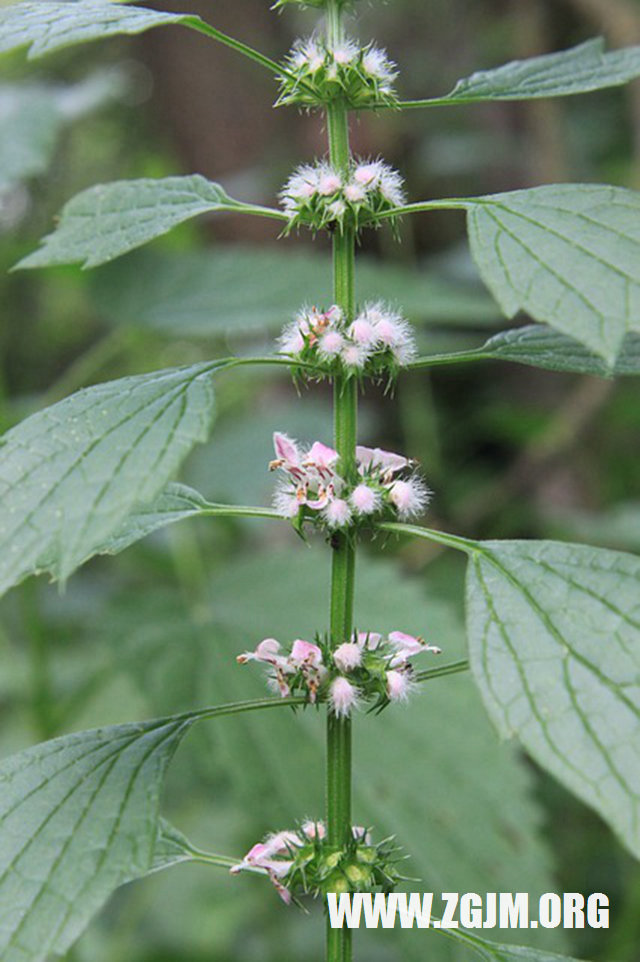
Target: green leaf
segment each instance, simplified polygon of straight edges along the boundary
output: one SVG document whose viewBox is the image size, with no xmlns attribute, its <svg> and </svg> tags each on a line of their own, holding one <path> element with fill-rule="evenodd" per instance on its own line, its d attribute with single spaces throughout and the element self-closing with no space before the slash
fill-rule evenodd
<svg viewBox="0 0 640 962">
<path fill-rule="evenodd" d="M 507 945 L 485 940 L 472 933 L 454 929 L 439 929 L 441 934 L 472 949 L 483 962 L 580 962 L 574 958 L 525 946 Z"/>
<path fill-rule="evenodd" d="M 25 420 L 0 439 L 0 498 L 3 508 L 0 518 L 0 593 L 23 579 L 27 574 L 44 570 L 63 580 L 116 533 L 131 510 L 156 498 L 194 445 L 206 439 L 213 418 L 212 372 L 226 364 L 211 362 L 108 382 L 81 391 Z"/>
<path fill-rule="evenodd" d="M 304 253 L 297 249 L 269 250 L 234 244 L 211 252 L 190 253 L 143 250 L 97 270 L 92 277 L 91 289 L 96 308 L 102 316 L 115 323 L 146 326 L 170 334 L 211 337 L 232 332 L 279 331 L 304 302 L 326 304 L 331 280 L 331 263 L 328 257 Z M 438 278 L 434 272 L 385 264 L 363 256 L 358 263 L 358 294 L 360 301 L 383 298 L 398 303 L 406 314 L 416 320 L 440 324 L 495 325 L 500 311 L 480 285 L 456 285 Z"/>
<path fill-rule="evenodd" d="M 613 368 L 609 367 L 603 360 L 577 341 L 544 325 L 528 325 L 523 327 L 500 332 L 492 337 L 483 345 L 476 349 L 448 354 L 426 356 L 413 362 L 408 366 L 415 369 L 475 361 L 494 360 L 514 362 L 558 372 L 578 373 L 602 377 L 640 375 L 640 335 L 633 333 L 627 334 Z"/>
<path fill-rule="evenodd" d="M 78 84 L 67 86 L 55 86 L 40 84 L 19 85 L 7 84 L 0 86 L 0 188 L 42 173 L 50 163 L 61 129 L 71 121 L 97 107 L 110 98 L 122 85 L 121 78 L 114 74 L 98 73 Z"/>
<path fill-rule="evenodd" d="M 172 483 L 153 501 L 134 510 L 125 520 L 120 528 L 105 542 L 94 550 L 96 554 L 116 554 L 155 531 L 166 526 L 191 517 L 204 516 L 270 518 L 282 521 L 282 515 L 269 508 L 217 504 L 207 501 L 199 492 L 183 484 Z"/>
<path fill-rule="evenodd" d="M 444 105 L 488 101 L 511 101 L 574 95 L 622 85 L 640 76 L 640 45 L 606 52 L 603 38 L 597 38 L 564 51 L 511 62 L 496 69 L 480 71 L 458 82 L 454 89 L 445 97 L 407 103 L 402 106 Z"/>
<path fill-rule="evenodd" d="M 35 58 L 73 44 L 124 34 L 137 34 L 156 26 L 181 23 L 185 16 L 122 4 L 115 0 L 77 0 L 73 3 L 66 0 L 27 0 L 0 8 L 0 53 L 29 46 L 29 58 Z"/>
<path fill-rule="evenodd" d="M 635 856 L 640 856 L 640 559 L 634 555 L 557 542 L 481 542 L 471 552 L 467 585 L 467 621 L 472 670 L 491 718 L 504 736 L 516 735 L 533 758 L 603 816 Z"/>
<path fill-rule="evenodd" d="M 612 368 L 577 341 L 545 326 L 539 325 L 529 325 L 518 329 L 502 332 L 489 339 L 478 353 L 487 359 L 506 360 L 559 372 L 572 372 L 603 377 L 640 375 L 640 334 L 630 333 L 626 335 L 619 354 Z"/>
<path fill-rule="evenodd" d="M 166 233 L 179 224 L 202 213 L 228 211 L 254 214 L 284 219 L 278 211 L 244 204 L 229 197 L 221 186 L 199 175 L 114 182 L 89 188 L 77 195 L 64 206 L 56 230 L 42 240 L 42 248 L 18 262 L 17 268 L 30 268 L 60 264 L 81 263 L 86 268 L 105 263 Z"/>
<path fill-rule="evenodd" d="M 117 886 L 152 869 L 158 829 L 158 811 L 162 780 L 173 753 L 192 721 L 178 718 L 135 724 L 126 724 L 65 736 L 16 754 L 0 764 L 0 951 L 4 962 L 40 962 L 52 953 L 64 954 Z"/>
<path fill-rule="evenodd" d="M 472 253 L 483 279 L 508 317 L 523 309 L 537 320 L 545 322 L 590 348 L 612 366 L 628 331 L 640 328 L 640 192 L 600 185 L 555 185 L 478 198 L 461 204 L 468 207 L 468 227 Z"/>
</svg>

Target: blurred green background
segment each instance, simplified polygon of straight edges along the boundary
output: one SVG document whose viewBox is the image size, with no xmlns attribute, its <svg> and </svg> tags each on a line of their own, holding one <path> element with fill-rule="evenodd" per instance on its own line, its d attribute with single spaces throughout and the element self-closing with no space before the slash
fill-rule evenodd
<svg viewBox="0 0 640 962">
<path fill-rule="evenodd" d="M 73 268 L 10 274 L 11 265 L 33 248 L 65 200 L 89 184 L 115 179 L 197 172 L 219 181 L 237 198 L 271 204 L 293 165 L 325 152 L 325 133 L 319 118 L 271 108 L 276 89 L 258 67 L 177 28 L 72 50 L 27 65 L 22 55 L 3 58 L 0 91 L 0 423 L 2 429 L 88 383 L 232 353 L 267 352 L 277 331 L 303 301 L 329 305 L 330 275 L 326 244 L 303 236 L 278 243 L 273 224 L 219 215 L 184 226 L 139 252 L 90 273 Z M 8 595 L 0 607 L 0 749 L 3 755 L 59 733 L 261 694 L 259 671 L 236 666 L 234 655 L 269 635 L 287 641 L 327 630 L 329 556 L 320 541 L 306 548 L 284 524 L 213 520 L 185 523 L 110 559 L 94 560 L 73 577 L 65 592 L 33 579 Z M 499 934 L 602 962 L 637 962 L 640 939 L 640 871 L 600 820 L 508 744 L 497 743 L 468 676 L 433 681 L 410 706 L 357 722 L 355 818 L 397 838 L 411 855 L 409 889 L 441 891 L 604 891 L 612 900 L 611 930 Z M 372 388 L 362 396 L 361 438 L 420 459 L 435 495 L 429 523 L 472 536 L 564 538 L 640 550 L 639 394 L 635 380 L 607 381 L 491 363 L 403 376 L 391 398 Z M 382 156 L 405 172 L 411 199 L 490 192 L 568 179 L 640 186 L 640 85 L 572 100 L 363 115 L 352 122 L 353 147 L 361 156 Z M 321 958 L 322 918 L 285 908 L 265 881 L 187 865 L 121 890 L 68 957 L 76 962 L 277 962 Z M 201 847 L 239 857 L 265 832 L 322 815 L 323 727 L 321 714 L 227 718 L 200 726 L 182 748 L 169 775 L 164 812 Z M 375 37 L 401 66 L 400 91 L 405 98 L 438 95 L 475 69 L 572 45 L 602 32 L 614 46 L 640 42 L 640 4 L 633 0 L 363 0 L 358 31 L 363 41 Z M 421 347 L 428 351 L 476 346 L 505 323 L 476 279 L 458 214 L 435 213 L 405 222 L 399 246 L 385 230 L 363 237 L 357 296 L 389 298 L 415 321 Z M 331 438 L 330 395 L 324 387 L 295 391 L 281 372 L 225 374 L 218 382 L 218 420 L 210 443 L 194 452 L 181 477 L 214 500 L 261 504 L 270 499 L 270 434 L 277 428 L 305 441 Z M 464 652 L 461 562 L 435 545 L 381 542 L 364 545 L 358 576 L 357 625 L 422 633 L 453 659 Z M 195 12 L 277 59 L 316 22 L 312 12 L 270 13 L 267 0 L 178 0 L 153 6 Z M 361 959 L 461 962 L 468 956 L 436 933 L 362 932 L 356 942 Z"/>
</svg>

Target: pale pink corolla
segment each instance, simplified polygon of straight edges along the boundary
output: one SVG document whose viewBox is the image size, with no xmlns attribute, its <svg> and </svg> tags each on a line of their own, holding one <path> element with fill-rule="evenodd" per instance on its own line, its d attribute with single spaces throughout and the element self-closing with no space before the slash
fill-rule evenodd
<svg viewBox="0 0 640 962">
<path fill-rule="evenodd" d="M 380 494 L 365 483 L 360 483 L 353 491 L 350 497 L 350 502 L 356 514 L 361 515 L 367 515 L 375 512 L 380 508 L 381 502 Z"/>
<path fill-rule="evenodd" d="M 341 498 L 332 498 L 324 508 L 322 514 L 329 528 L 338 528 L 346 525 L 350 520 L 352 515 L 351 510 L 347 501 Z"/>
<path fill-rule="evenodd" d="M 410 461 L 406 458 L 400 455 L 377 448 L 371 448 L 359 445 L 356 448 L 356 456 L 359 468 L 361 472 L 366 470 L 379 471 L 385 474 L 390 475 L 395 473 L 410 465 Z"/>
<path fill-rule="evenodd" d="M 304 665 L 316 668 L 322 664 L 322 650 L 316 645 L 303 640 L 297 639 L 293 644 L 289 661 L 293 666 L 298 667 Z"/>
<path fill-rule="evenodd" d="M 317 821 L 307 820 L 302 824 L 301 829 L 306 838 L 313 840 L 316 839 L 323 840 L 326 836 L 326 827 L 323 821 Z"/>
<path fill-rule="evenodd" d="M 389 498 L 396 508 L 400 519 L 405 520 L 421 514 L 429 502 L 430 498 L 430 492 L 420 478 L 414 477 L 407 481 L 399 480 L 392 483 L 389 489 Z"/>
<path fill-rule="evenodd" d="M 369 649 L 370 650 L 376 650 L 383 639 L 381 633 L 371 632 L 357 632 L 357 643 L 360 647 Z"/>
<path fill-rule="evenodd" d="M 301 453 L 295 441 L 290 438 L 286 435 L 280 432 L 275 432 L 273 436 L 273 440 L 276 457 L 269 465 L 270 470 L 274 470 L 280 468 L 297 478 L 301 478 L 304 474 L 301 464 Z"/>
<path fill-rule="evenodd" d="M 344 190 L 344 198 L 351 203 L 361 203 L 365 201 L 367 196 L 365 188 L 359 184 L 355 183 L 349 183 Z"/>
<path fill-rule="evenodd" d="M 362 659 L 362 649 L 358 644 L 351 642 L 346 642 L 337 647 L 333 653 L 333 659 L 336 666 L 340 671 L 347 673 L 360 666 Z"/>
<path fill-rule="evenodd" d="M 291 488 L 290 483 L 277 486 L 274 492 L 273 503 L 275 510 L 281 515 L 286 518 L 292 519 L 296 517 L 301 506 L 304 502 L 299 498 L 296 490 Z"/>
<path fill-rule="evenodd" d="M 358 689 L 342 676 L 338 676 L 331 684 L 329 691 L 329 699 L 331 708 L 334 714 L 338 717 L 348 717 L 353 709 L 357 706 L 359 699 Z"/>
<path fill-rule="evenodd" d="M 362 64 L 364 71 L 374 78 L 382 82 L 389 84 L 397 77 L 397 71 L 393 62 L 389 60 L 384 51 L 374 46 L 370 46 L 365 52 L 362 60 Z"/>
<path fill-rule="evenodd" d="M 365 187 L 375 187 L 378 183 L 384 171 L 384 165 L 380 162 L 372 162 L 358 165 L 355 170 L 353 176 L 355 182 Z"/>
<path fill-rule="evenodd" d="M 405 201 L 405 197 L 402 178 L 399 173 L 386 165 L 383 165 L 383 170 L 379 182 L 378 187 L 381 193 L 387 201 L 395 206 L 402 206 Z"/>
<path fill-rule="evenodd" d="M 386 681 L 387 695 L 391 701 L 406 701 L 413 687 L 411 680 L 406 671 L 387 670 Z"/>
<path fill-rule="evenodd" d="M 347 65 L 353 61 L 359 52 L 359 47 L 353 42 L 348 40 L 340 44 L 335 46 L 329 51 L 335 63 L 341 66 Z"/>
<path fill-rule="evenodd" d="M 279 653 L 281 647 L 278 641 L 272 638 L 267 638 L 260 642 L 253 652 L 245 652 L 237 656 L 238 663 L 243 664 L 253 660 L 273 665 L 284 666 L 287 662 Z"/>
<path fill-rule="evenodd" d="M 323 196 L 330 196 L 341 190 L 342 186 L 342 179 L 340 174 L 330 168 L 321 168 L 319 176 L 317 189 L 319 194 Z"/>
<path fill-rule="evenodd" d="M 405 663 L 410 658 L 418 654 L 429 652 L 436 654 L 440 654 L 441 650 L 438 646 L 427 644 L 422 638 L 414 636 L 398 631 L 393 631 L 388 635 L 388 640 L 392 646 L 396 649 L 396 653 L 389 663 L 392 668 Z"/>
<path fill-rule="evenodd" d="M 372 346 L 376 340 L 376 333 L 373 324 L 363 316 L 359 316 L 352 323 L 348 331 L 350 338 L 355 342 L 366 347 Z"/>
<path fill-rule="evenodd" d="M 331 358 L 335 357 L 340 353 L 344 346 L 344 338 L 338 331 L 330 329 L 321 336 L 318 343 L 319 351 L 322 357 Z"/>
<path fill-rule="evenodd" d="M 320 442 L 316 441 L 309 450 L 305 457 L 304 466 L 314 467 L 320 474 L 331 474 L 339 456 L 336 450 Z"/>
<path fill-rule="evenodd" d="M 347 367 L 362 369 L 370 355 L 370 351 L 362 345 L 353 344 L 346 344 L 343 348 L 340 355 L 343 362 Z"/>
</svg>

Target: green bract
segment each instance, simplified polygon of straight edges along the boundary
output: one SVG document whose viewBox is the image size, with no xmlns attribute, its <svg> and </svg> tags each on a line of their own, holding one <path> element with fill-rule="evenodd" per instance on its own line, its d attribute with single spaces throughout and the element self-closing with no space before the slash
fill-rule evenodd
<svg viewBox="0 0 640 962">
<path fill-rule="evenodd" d="M 335 100 L 341 101 L 353 109 L 372 107 L 395 106 L 397 99 L 392 85 L 397 75 L 395 65 L 388 60 L 384 52 L 371 44 L 363 48 L 348 39 L 337 45 L 330 45 L 320 39 L 311 38 L 297 43 L 284 62 L 286 70 L 280 80 L 281 93 L 276 105 L 292 104 L 304 107 L 321 107 Z"/>
</svg>

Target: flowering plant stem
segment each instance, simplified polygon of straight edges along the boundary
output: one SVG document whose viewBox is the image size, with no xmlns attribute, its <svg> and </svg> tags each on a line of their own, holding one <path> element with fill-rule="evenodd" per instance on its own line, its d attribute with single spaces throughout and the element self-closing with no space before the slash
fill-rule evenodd
<svg viewBox="0 0 640 962">
<path fill-rule="evenodd" d="M 339 717 L 329 711 L 327 717 L 327 749 L 326 818 L 329 844 L 338 848 L 345 845 L 351 834 L 351 718 Z M 332 539 L 332 559 L 330 629 L 332 648 L 336 647 L 349 639 L 352 633 L 355 572 L 355 545 L 346 533 L 336 533 Z M 340 474 L 348 478 L 355 470 L 355 456 L 357 425 L 357 381 L 338 375 L 334 382 L 334 441 L 340 460 Z M 347 320 L 352 320 L 355 312 L 355 236 L 353 230 L 335 231 L 333 239 L 334 303 L 342 309 Z M 347 171 L 350 159 L 348 111 L 342 101 L 333 101 L 326 110 L 330 162 L 336 170 Z M 327 921 L 326 962 L 350 962 L 352 955 L 351 929 L 345 928 L 332 929 Z M 340 43 L 343 37 L 342 15 L 338 0 L 330 0 L 326 9 L 328 42 L 334 44 Z"/>
</svg>

